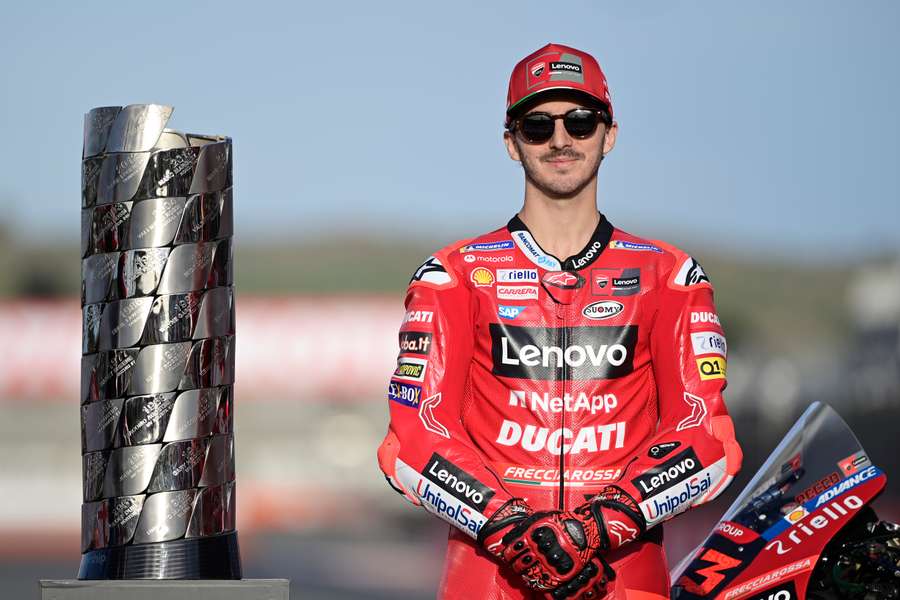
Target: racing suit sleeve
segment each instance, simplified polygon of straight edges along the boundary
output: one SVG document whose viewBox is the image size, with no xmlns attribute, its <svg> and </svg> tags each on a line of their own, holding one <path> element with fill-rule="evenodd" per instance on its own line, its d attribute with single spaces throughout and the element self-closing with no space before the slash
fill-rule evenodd
<svg viewBox="0 0 900 600">
<path fill-rule="evenodd" d="M 641 448 L 616 485 L 627 493 L 638 503 L 647 527 L 651 527 L 690 508 L 712 500 L 726 488 L 741 467 L 742 455 L 722 395 L 726 382 L 726 341 L 713 301 L 713 289 L 702 269 L 693 258 L 676 250 L 675 266 L 658 285 L 658 302 L 650 336 L 651 361 L 657 389 L 658 425 L 656 434 Z"/>
<path fill-rule="evenodd" d="M 378 451 L 379 464 L 390 484 L 410 501 L 443 519 L 474 538 L 486 520 L 512 497 L 472 443 L 461 422 L 461 413 L 474 346 L 473 301 L 469 289 L 448 265 L 448 252 L 442 251 L 429 258 L 414 275 L 406 295 L 406 313 L 400 331 L 400 351 L 397 368 L 389 383 L 388 399 L 390 422 L 387 434 Z"/>
</svg>

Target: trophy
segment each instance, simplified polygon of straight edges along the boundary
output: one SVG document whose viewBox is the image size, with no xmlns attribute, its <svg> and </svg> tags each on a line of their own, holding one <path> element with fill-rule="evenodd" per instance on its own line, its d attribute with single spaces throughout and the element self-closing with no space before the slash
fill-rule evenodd
<svg viewBox="0 0 900 600">
<path fill-rule="evenodd" d="M 173 108 L 150 104 L 95 108 L 85 115 L 82 172 L 82 218 L 81 227 L 83 335 L 80 394 L 83 489 L 80 579 L 241 579 L 241 568 L 235 521 L 233 405 L 235 319 L 232 265 L 232 147 L 230 137 L 185 134 L 165 128 Z"/>
</svg>

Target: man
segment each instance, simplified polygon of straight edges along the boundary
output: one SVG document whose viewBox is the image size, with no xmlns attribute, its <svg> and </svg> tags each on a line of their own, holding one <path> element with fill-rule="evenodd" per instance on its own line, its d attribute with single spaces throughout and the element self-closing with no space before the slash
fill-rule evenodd
<svg viewBox="0 0 900 600">
<path fill-rule="evenodd" d="M 474 239 L 457 242 L 435 253 L 414 273 L 407 293 L 398 364 L 389 385 L 390 428 L 377 456 L 390 483 L 410 501 L 452 524 L 440 595 L 444 598 L 668 598 L 669 584 L 660 523 L 721 493 L 740 468 L 741 454 L 721 394 L 725 386 L 726 346 L 708 278 L 694 258 L 665 243 L 641 239 L 614 228 L 597 209 L 597 175 L 602 158 L 613 149 L 618 131 L 604 75 L 593 57 L 573 48 L 551 43 L 520 61 L 513 70 L 508 91 L 505 142 L 511 159 L 521 162 L 525 175 L 525 204 L 506 226 Z"/>
</svg>

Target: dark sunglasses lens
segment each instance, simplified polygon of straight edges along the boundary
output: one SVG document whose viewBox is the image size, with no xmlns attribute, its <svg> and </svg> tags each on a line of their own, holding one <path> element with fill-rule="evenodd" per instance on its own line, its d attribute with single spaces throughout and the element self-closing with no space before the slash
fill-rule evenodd
<svg viewBox="0 0 900 600">
<path fill-rule="evenodd" d="M 591 135 L 596 130 L 599 120 L 598 115 L 595 111 L 577 110 L 573 110 L 565 115 L 564 120 L 564 124 L 567 132 L 571 135 L 577 137 L 586 137 Z"/>
<path fill-rule="evenodd" d="M 522 117 L 520 124 L 520 129 L 523 137 L 526 141 L 533 142 L 542 142 L 551 138 L 553 134 L 555 122 L 549 115 L 535 114 Z"/>
</svg>

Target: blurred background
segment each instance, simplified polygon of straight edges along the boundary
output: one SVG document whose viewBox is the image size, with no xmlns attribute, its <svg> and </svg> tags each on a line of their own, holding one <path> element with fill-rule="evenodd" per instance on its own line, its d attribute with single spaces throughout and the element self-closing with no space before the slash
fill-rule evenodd
<svg viewBox="0 0 900 600">
<path fill-rule="evenodd" d="M 815 399 L 830 403 L 848 421 L 875 462 L 893 477 L 876 507 L 884 517 L 900 521 L 900 462 L 896 444 L 900 410 L 900 136 L 898 2 L 500 2 L 158 3 L 17 3 L 4 7 L 0 40 L 3 88 L 0 104 L 0 331 L 3 359 L 0 363 L 0 588 L 6 598 L 37 598 L 37 578 L 74 578 L 79 560 L 80 468 L 78 393 L 80 346 L 79 192 L 83 113 L 96 106 L 157 102 L 175 106 L 172 128 L 234 137 L 237 324 L 236 438 L 238 466 L 238 524 L 246 577 L 290 577 L 294 598 L 430 598 L 436 592 L 447 527 L 403 502 L 383 481 L 374 454 L 386 427 L 385 385 L 393 368 L 403 292 L 410 274 L 436 247 L 503 225 L 522 203 L 522 175 L 502 150 L 501 135 L 507 79 L 514 62 L 551 40 L 593 52 L 607 73 L 621 131 L 618 145 L 601 170 L 600 209 L 621 229 L 680 245 L 700 260 L 714 284 L 730 347 L 728 400 L 745 453 L 745 470 L 725 498 L 667 524 L 667 547 L 673 564 L 697 544 L 806 406 Z"/>
</svg>

